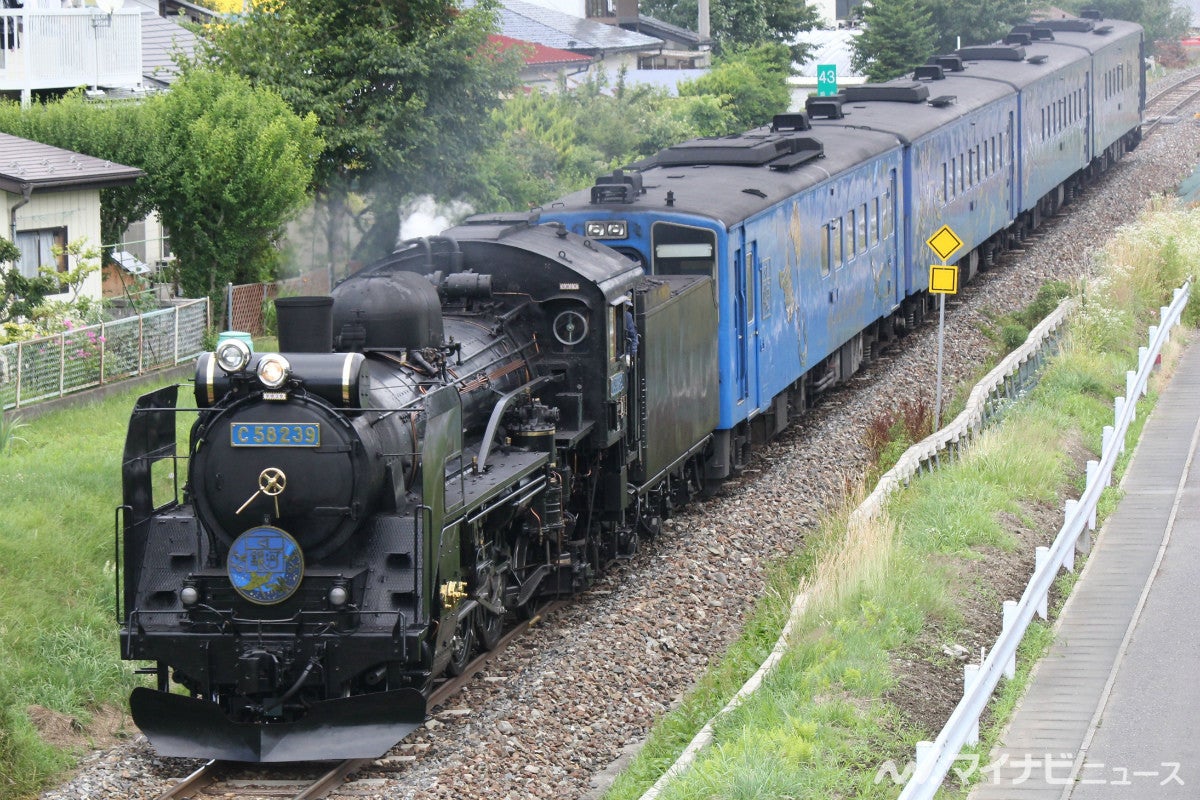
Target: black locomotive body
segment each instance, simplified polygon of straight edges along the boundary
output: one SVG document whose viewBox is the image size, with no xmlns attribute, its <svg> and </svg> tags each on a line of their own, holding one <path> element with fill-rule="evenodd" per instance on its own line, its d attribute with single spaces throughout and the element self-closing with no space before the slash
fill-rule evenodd
<svg viewBox="0 0 1200 800">
<path fill-rule="evenodd" d="M 161 754 L 253 761 L 281 761 L 378 756 L 424 720 L 426 691 L 439 673 L 460 671 L 476 649 L 495 646 L 507 613 L 532 610 L 540 601 L 585 589 L 605 563 L 635 550 L 639 535 L 700 489 L 702 457 L 717 419 L 716 296 L 710 277 L 646 277 L 634 262 L 556 226 L 502 217 L 476 220 L 433 239 L 406 243 L 393 256 L 346 279 L 327 300 L 305 298 L 280 304 L 280 353 L 253 354 L 235 339 L 198 359 L 185 487 L 161 500 L 154 492 L 170 486 L 156 475 L 183 469 L 176 447 L 177 386 L 142 396 L 131 419 L 124 460 L 124 583 L 121 640 L 124 658 L 154 662 L 157 687 L 136 689 L 130 701 L 135 720 Z"/>
</svg>

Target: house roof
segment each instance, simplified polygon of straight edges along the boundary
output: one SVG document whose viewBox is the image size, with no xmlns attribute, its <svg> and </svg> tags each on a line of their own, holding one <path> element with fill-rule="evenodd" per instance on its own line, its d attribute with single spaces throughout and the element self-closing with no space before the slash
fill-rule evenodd
<svg viewBox="0 0 1200 800">
<path fill-rule="evenodd" d="M 522 41 L 514 38 L 498 34 L 494 34 L 487 37 L 503 51 L 507 51 L 515 47 L 524 47 L 524 65 L 541 67 L 545 66 L 578 65 L 590 63 L 591 57 L 570 51 L 558 49 L 531 42 Z"/>
<path fill-rule="evenodd" d="M 171 84 L 178 76 L 178 70 L 173 59 L 174 53 L 179 52 L 189 59 L 194 56 L 197 45 L 197 38 L 195 34 L 171 19 L 161 17 L 156 13 L 143 11 L 142 16 L 142 53 L 143 73 L 146 78 L 160 84 Z"/>
<path fill-rule="evenodd" d="M 131 184 L 144 175 L 142 170 L 3 133 L 0 134 L 0 180 L 0 189 L 15 194 L 22 194 L 27 190 L 58 190 L 108 187 Z"/>
<path fill-rule="evenodd" d="M 711 37 L 702 40 L 699 33 L 646 15 L 638 14 L 637 31 L 662 39 L 686 44 L 692 47 L 698 47 L 702 44 L 712 44 Z"/>
<path fill-rule="evenodd" d="M 504 36 L 553 48 L 593 55 L 604 53 L 658 50 L 664 43 L 659 39 L 606 24 L 580 18 L 520 0 L 503 0 L 498 15 L 500 31 Z M 464 0 L 464 7 L 474 7 L 474 0 Z"/>
<path fill-rule="evenodd" d="M 159 16 L 159 0 L 131 0 L 129 6 L 141 9 L 143 77 L 156 84 L 169 85 L 178 77 L 178 70 L 172 58 L 177 51 L 189 58 L 194 56 L 197 46 L 197 37 L 195 33 L 179 24 L 179 14 Z"/>
</svg>

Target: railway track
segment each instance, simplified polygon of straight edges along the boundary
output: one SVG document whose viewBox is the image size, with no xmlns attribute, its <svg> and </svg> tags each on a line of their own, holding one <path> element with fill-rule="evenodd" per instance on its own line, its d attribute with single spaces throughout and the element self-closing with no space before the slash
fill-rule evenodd
<svg viewBox="0 0 1200 800">
<path fill-rule="evenodd" d="M 309 764 L 251 765 L 219 760 L 209 761 L 158 796 L 157 800 L 197 800 L 222 797 L 257 798 L 289 798 L 293 800 L 318 800 L 326 797 L 343 785 L 354 775 L 366 771 L 390 772 L 395 770 L 379 763 L 374 759 L 347 759 L 332 766 L 325 764 Z M 437 708 L 471 682 L 477 672 L 546 616 L 565 606 L 568 601 L 554 601 L 544 606 L 532 617 L 519 623 L 501 637 L 494 649 L 482 653 L 469 663 L 461 675 L 445 680 L 431 692 L 427 704 L 429 709 Z M 323 766 L 325 770 L 314 776 L 309 774 Z"/>
<path fill-rule="evenodd" d="M 1143 136 L 1148 136 L 1162 123 L 1169 120 L 1182 108 L 1200 96 L 1200 72 L 1188 72 L 1177 80 L 1160 87 L 1147 98 L 1147 105 L 1144 115 L 1144 122 L 1142 128 Z"/>
</svg>

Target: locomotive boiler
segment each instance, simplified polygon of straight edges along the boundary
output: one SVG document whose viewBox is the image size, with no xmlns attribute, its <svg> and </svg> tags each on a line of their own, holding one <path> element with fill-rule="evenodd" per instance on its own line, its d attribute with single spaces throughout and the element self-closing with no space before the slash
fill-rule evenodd
<svg viewBox="0 0 1200 800">
<path fill-rule="evenodd" d="M 327 297 L 279 301 L 280 353 L 254 353 L 236 338 L 199 357 L 193 387 L 195 405 L 186 458 L 176 453 L 176 416 L 183 411 L 175 385 L 141 397 L 131 420 L 124 459 L 122 645 L 124 658 L 151 662 L 156 686 L 135 689 L 130 702 L 135 721 L 161 754 L 249 761 L 284 761 L 379 756 L 425 719 L 425 694 L 439 674 L 461 672 L 475 650 L 494 647 L 509 613 L 531 612 L 540 601 L 585 589 L 608 561 L 634 552 L 639 536 L 700 488 L 700 466 L 716 420 L 715 293 L 710 278 L 647 279 L 633 261 L 555 226 L 502 216 L 478 220 L 433 239 L 405 243 L 393 256 L 346 279 Z M 164 477 L 186 469 L 186 481 L 178 493 Z"/>
</svg>

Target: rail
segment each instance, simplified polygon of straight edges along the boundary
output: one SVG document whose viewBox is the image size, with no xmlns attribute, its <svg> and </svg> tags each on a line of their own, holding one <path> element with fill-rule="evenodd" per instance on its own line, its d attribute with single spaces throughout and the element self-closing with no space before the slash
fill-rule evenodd
<svg viewBox="0 0 1200 800">
<path fill-rule="evenodd" d="M 1190 297 L 1190 282 L 1175 290 L 1171 306 L 1160 307 L 1160 325 L 1149 327 L 1148 346 L 1139 348 L 1137 371 L 1127 371 L 1125 395 L 1114 400 L 1114 425 L 1104 427 L 1100 461 L 1088 461 L 1086 487 L 1078 501 L 1067 500 L 1065 510 L 1065 521 L 1051 546 L 1037 548 L 1035 571 L 1019 601 L 1004 601 L 1002 631 L 982 664 L 965 666 L 964 696 L 934 741 L 918 743 L 915 770 L 899 796 L 899 800 L 924 800 L 934 797 L 963 747 L 977 743 L 979 719 L 1002 676 L 1014 677 L 1016 650 L 1034 614 L 1046 618 L 1048 593 L 1061 568 L 1073 570 L 1076 551 L 1086 552 L 1091 546 L 1091 533 L 1096 527 L 1096 509 L 1103 490 L 1109 485 L 1117 457 L 1124 451 L 1126 434 L 1136 415 L 1136 401 L 1146 393 L 1149 375 L 1170 335 L 1171 328 L 1178 323 Z"/>
<path fill-rule="evenodd" d="M 0 410 L 19 409 L 39 402 L 173 366 L 193 358 L 204 351 L 203 339 L 209 324 L 209 307 L 207 298 L 181 302 L 171 307 L 100 324 L 73 328 L 54 335 L 0 346 Z"/>
</svg>

